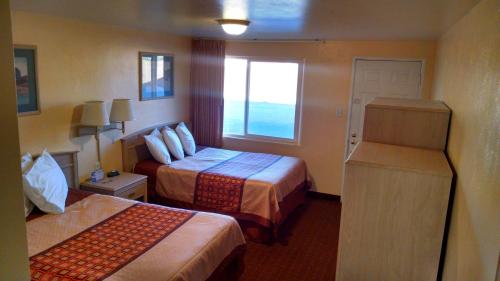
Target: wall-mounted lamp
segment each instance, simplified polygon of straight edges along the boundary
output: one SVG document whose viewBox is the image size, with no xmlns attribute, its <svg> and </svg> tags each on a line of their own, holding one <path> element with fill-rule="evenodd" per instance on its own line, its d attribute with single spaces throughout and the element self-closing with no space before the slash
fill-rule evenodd
<svg viewBox="0 0 500 281">
<path fill-rule="evenodd" d="M 134 111 L 130 99 L 114 99 L 112 104 L 110 117 L 108 116 L 105 104 L 103 101 L 89 101 L 84 104 L 80 124 L 81 125 L 78 129 L 78 136 L 95 135 L 96 140 L 98 159 L 99 165 L 101 161 L 100 146 L 100 133 L 111 130 L 120 130 L 125 134 L 125 121 L 131 121 L 135 119 Z M 121 123 L 121 129 L 116 125 Z"/>
<path fill-rule="evenodd" d="M 130 99 L 114 99 L 112 103 L 110 118 L 111 123 L 112 122 L 120 122 L 121 124 L 122 133 L 124 134 L 125 132 L 125 121 L 130 121 L 135 120 L 135 116 L 132 105 Z"/>
<path fill-rule="evenodd" d="M 83 127 L 79 127 L 79 135 L 94 135 L 96 139 L 98 159 L 99 164 L 101 161 L 100 146 L 100 142 L 99 135 L 102 130 L 105 126 L 109 125 L 109 121 L 105 105 L 103 101 L 89 101 L 84 104 L 80 123 Z"/>
</svg>

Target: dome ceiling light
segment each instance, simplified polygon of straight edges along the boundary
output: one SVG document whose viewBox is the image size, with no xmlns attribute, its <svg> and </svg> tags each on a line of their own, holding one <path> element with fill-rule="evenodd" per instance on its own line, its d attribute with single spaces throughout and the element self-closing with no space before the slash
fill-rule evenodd
<svg viewBox="0 0 500 281">
<path fill-rule="evenodd" d="M 221 25 L 223 30 L 228 34 L 233 35 L 240 35 L 244 33 L 250 23 L 251 22 L 247 20 L 233 19 L 220 19 L 216 21 Z"/>
</svg>

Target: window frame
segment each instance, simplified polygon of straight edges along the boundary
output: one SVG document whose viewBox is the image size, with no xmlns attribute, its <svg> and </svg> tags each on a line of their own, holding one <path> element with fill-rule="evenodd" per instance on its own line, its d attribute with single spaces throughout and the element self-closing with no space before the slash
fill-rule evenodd
<svg viewBox="0 0 500 281">
<path fill-rule="evenodd" d="M 247 60 L 246 73 L 245 105 L 243 135 L 235 134 L 223 134 L 223 138 L 238 139 L 265 142 L 296 145 L 300 145 L 302 125 L 302 111 L 303 89 L 304 70 L 305 60 L 303 59 L 284 58 L 274 57 L 239 56 L 231 55 L 226 55 L 224 59 L 243 59 Z M 294 132 L 294 139 L 257 135 L 248 133 L 249 95 L 250 97 L 250 84 L 251 62 L 297 63 L 298 65 L 296 100 L 295 109 Z"/>
</svg>

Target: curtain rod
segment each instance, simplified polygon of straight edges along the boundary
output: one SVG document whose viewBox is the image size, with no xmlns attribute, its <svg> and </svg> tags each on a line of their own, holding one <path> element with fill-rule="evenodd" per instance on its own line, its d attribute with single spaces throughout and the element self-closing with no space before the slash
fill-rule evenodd
<svg viewBox="0 0 500 281">
<path fill-rule="evenodd" d="M 323 39 L 255 39 L 257 38 L 251 39 L 245 39 L 219 38 L 197 37 L 192 38 L 195 40 L 221 40 L 231 42 L 252 42 L 267 43 L 300 43 L 326 43 L 327 40 Z"/>
<path fill-rule="evenodd" d="M 275 42 L 280 43 L 326 43 L 326 40 L 320 39 L 226 39 L 226 41 L 233 42 L 248 42 L 271 43 Z"/>
</svg>

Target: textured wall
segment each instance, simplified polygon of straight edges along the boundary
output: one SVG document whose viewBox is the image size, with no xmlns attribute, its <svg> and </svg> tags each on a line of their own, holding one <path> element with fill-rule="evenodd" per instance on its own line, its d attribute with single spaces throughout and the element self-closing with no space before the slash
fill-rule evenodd
<svg viewBox="0 0 500 281">
<path fill-rule="evenodd" d="M 500 61 L 499 2 L 495 0 L 483 0 L 442 36 L 438 43 L 438 48 L 434 98 L 445 102 L 452 109 L 452 114 L 447 151 L 457 174 L 457 181 L 443 277 L 447 281 L 494 280 L 500 249 L 500 102 L 499 81 Z"/>
<path fill-rule="evenodd" d="M 329 41 L 325 43 L 296 43 L 228 42 L 226 49 L 226 55 L 271 57 L 305 59 L 303 91 L 302 137 L 300 146 L 233 139 L 225 139 L 224 146 L 233 149 L 266 152 L 297 156 L 305 159 L 318 191 L 331 194 L 340 194 L 345 148 L 345 135 L 347 123 L 349 97 L 351 93 L 352 67 L 354 57 L 399 58 L 425 59 L 425 69 L 422 96 L 426 98 L 430 98 L 432 86 L 435 50 L 435 41 Z M 336 108 L 340 108 L 344 111 L 342 117 L 336 117 Z"/>
<path fill-rule="evenodd" d="M 86 101 L 98 99 L 106 101 L 109 107 L 113 98 L 130 98 L 135 101 L 137 120 L 126 123 L 126 134 L 159 123 L 189 119 L 189 87 L 190 38 L 104 25 L 16 11 L 13 15 L 13 36 L 15 44 L 36 45 L 38 53 L 38 69 L 39 91 L 42 113 L 38 115 L 19 117 L 19 124 L 21 151 L 39 153 L 45 146 L 50 151 L 79 150 L 79 170 L 81 179 L 85 178 L 94 167 L 97 157 L 94 137 L 76 137 L 73 131 L 79 120 L 77 107 Z M 175 97 L 162 100 L 138 102 L 139 92 L 138 51 L 170 53 L 175 55 L 175 70 L 174 75 Z M 121 137 L 121 133 L 117 131 L 101 134 L 101 149 L 104 169 L 121 168 L 121 149 L 119 140 L 113 143 L 114 139 Z"/>
</svg>

